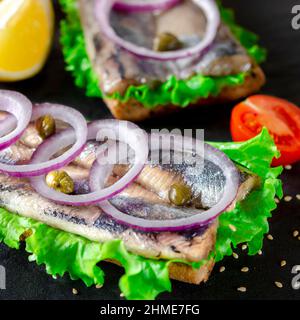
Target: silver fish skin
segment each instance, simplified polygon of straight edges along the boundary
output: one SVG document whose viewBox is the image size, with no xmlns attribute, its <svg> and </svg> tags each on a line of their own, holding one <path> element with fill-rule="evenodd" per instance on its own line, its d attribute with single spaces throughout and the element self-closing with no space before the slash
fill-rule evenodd
<svg viewBox="0 0 300 320">
<path fill-rule="evenodd" d="M 123 50 L 106 38 L 101 31 L 95 15 L 95 0 L 79 0 L 80 15 L 85 37 L 87 50 L 94 69 L 101 79 L 101 89 L 108 94 L 116 92 L 123 93 L 129 85 L 153 84 L 166 81 L 173 75 L 180 79 L 187 79 L 196 74 L 200 74 L 215 77 L 236 74 L 250 70 L 253 64 L 251 59 L 239 42 L 235 39 L 227 26 L 221 22 L 215 41 L 208 52 L 199 57 L 186 58 L 175 61 L 159 61 L 142 59 Z M 200 9 L 190 0 L 185 0 L 177 6 L 159 14 L 155 13 L 136 13 L 132 14 L 117 12 L 112 12 L 111 19 L 112 26 L 119 36 L 142 47 L 152 48 L 156 35 L 163 32 L 169 32 L 177 36 L 186 47 L 193 46 L 202 40 L 206 26 L 205 17 Z"/>
<path fill-rule="evenodd" d="M 0 206 L 14 213 L 35 219 L 53 227 L 82 236 L 94 241 L 104 242 L 114 239 L 121 239 L 129 251 L 150 258 L 175 259 L 183 259 L 189 261 L 197 261 L 205 258 L 213 247 L 216 234 L 216 222 L 207 228 L 200 228 L 199 230 L 179 233 L 164 232 L 160 233 L 147 233 L 138 231 L 119 224 L 105 214 L 97 207 L 75 207 L 59 205 L 42 197 L 32 189 L 28 180 L 9 177 L 0 173 Z M 33 124 L 29 125 L 23 136 L 16 144 L 0 152 L 0 161 L 11 164 L 27 163 L 38 145 L 42 142 Z M 77 160 L 81 163 L 89 163 L 86 167 L 80 166 L 75 162 L 64 169 L 74 180 L 76 185 L 81 184 L 86 188 L 85 180 L 88 176 L 90 167 L 95 158 L 94 153 L 97 145 L 89 143 L 82 154 Z M 164 201 L 155 194 L 134 183 L 118 197 L 148 202 L 146 204 L 163 205 Z M 0 121 L 6 114 L 0 113 Z M 211 241 L 202 241 L 209 238 Z"/>
<path fill-rule="evenodd" d="M 201 228 L 197 230 L 181 232 L 172 232 L 150 233 L 138 231 L 120 224 L 111 219 L 97 207 L 75 207 L 59 205 L 42 197 L 32 189 L 29 182 L 25 179 L 12 178 L 5 175 L 0 175 L 0 206 L 5 208 L 11 212 L 38 220 L 56 228 L 80 235 L 89 239 L 102 242 L 114 239 L 121 239 L 129 251 L 145 257 L 169 259 L 183 259 L 189 261 L 198 261 L 206 257 L 213 248 L 216 239 L 217 221 L 206 228 Z M 164 218 L 173 218 L 182 214 L 186 216 L 192 211 L 188 208 L 180 208 L 172 207 L 151 190 L 148 190 L 141 185 L 134 183 L 113 200 L 115 204 L 124 208 L 128 204 L 145 204 L 151 214 L 150 218 L 159 218 L 159 211 L 164 213 Z M 37 133 L 32 124 L 26 131 L 18 143 L 0 153 L 0 160 L 12 164 L 25 163 L 29 161 L 36 146 L 41 142 L 36 138 Z M 80 184 L 87 179 L 95 150 L 96 144 L 88 144 L 81 156 L 75 162 L 64 169 L 71 175 L 75 182 Z M 251 175 L 241 176 L 241 184 L 238 198 L 236 200 L 242 199 L 257 183 L 257 177 Z M 141 216 L 145 213 L 145 210 L 135 210 L 135 214 Z M 82 164 L 86 163 L 86 169 Z"/>
<path fill-rule="evenodd" d="M 27 180 L 8 177 L 4 175 L 0 175 L 0 206 L 14 213 L 37 220 L 55 228 L 80 235 L 91 240 L 96 241 L 103 242 L 115 239 L 121 239 L 128 250 L 142 256 L 151 258 L 174 259 L 183 259 L 189 261 L 198 261 L 206 257 L 213 247 L 215 241 L 216 231 L 216 223 L 207 228 L 205 228 L 194 231 L 178 233 L 165 232 L 159 233 L 151 233 L 141 232 L 122 225 L 116 222 L 105 214 L 97 207 L 75 207 L 59 205 L 52 202 L 40 196 L 34 191 Z M 203 241 L 208 238 L 210 241 Z"/>
<path fill-rule="evenodd" d="M 169 191 L 173 183 L 186 184 L 192 187 L 193 195 L 193 206 L 199 208 L 208 208 L 217 203 L 221 194 L 224 182 L 221 169 L 208 162 L 204 162 L 204 170 L 200 176 L 197 167 L 182 165 L 165 165 L 152 167 L 151 163 L 147 164 L 140 174 L 136 181 L 142 187 L 152 192 L 152 197 L 156 196 L 156 202 L 159 203 L 162 199 L 165 203 L 169 203 Z M 43 141 L 39 138 L 38 133 L 33 124 L 30 124 L 20 141 L 14 145 L 0 153 L 0 161 L 11 164 L 16 163 L 25 163 L 29 161 L 36 148 Z M 82 171 L 78 170 L 78 174 L 82 173 L 82 180 L 88 171 L 84 171 L 83 169 L 89 170 L 96 158 L 96 153 L 99 143 L 92 141 L 88 141 L 83 151 L 73 162 L 73 167 L 81 167 Z M 124 175 L 129 167 L 125 165 L 115 165 L 113 170 L 115 175 L 120 177 Z M 119 199 L 119 208 L 124 208 Z M 179 211 L 173 208 L 174 214 Z M 161 207 L 162 212 L 168 212 Z M 157 212 L 160 206 L 156 206 Z M 79 180 L 78 176 L 75 180 Z M 190 213 L 186 212 L 187 216 Z"/>
</svg>

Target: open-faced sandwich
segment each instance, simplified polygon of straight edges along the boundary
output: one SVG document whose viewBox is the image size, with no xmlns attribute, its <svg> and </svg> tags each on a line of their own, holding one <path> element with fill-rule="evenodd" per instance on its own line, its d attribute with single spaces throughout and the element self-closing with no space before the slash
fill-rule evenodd
<svg viewBox="0 0 300 320">
<path fill-rule="evenodd" d="M 120 289 L 127 299 L 152 299 L 162 292 L 171 290 L 170 278 L 198 285 L 207 280 L 216 262 L 231 254 L 241 244 L 246 244 L 250 255 L 257 254 L 262 247 L 263 239 L 269 228 L 267 220 L 276 207 L 275 196 L 282 197 L 281 182 L 277 178 L 281 171 L 280 167 L 270 168 L 271 160 L 279 154 L 266 129 L 250 141 L 239 143 L 207 143 L 188 137 L 171 134 L 147 133 L 128 121 L 100 120 L 88 123 L 78 111 L 65 106 L 45 103 L 33 106 L 27 98 L 16 92 L 0 90 L 0 207 L 0 240 L 12 248 L 19 248 L 20 241 L 25 241 L 30 260 L 46 266 L 47 272 L 55 277 L 69 273 L 72 279 L 82 279 L 86 285 L 103 285 L 104 274 L 98 263 L 105 260 L 123 265 L 125 273 L 120 280 Z M 115 154 L 122 155 L 116 160 Z"/>
<path fill-rule="evenodd" d="M 257 36 L 236 25 L 232 12 L 213 0 L 59 0 L 66 14 L 66 18 L 63 22 L 61 40 L 68 71 L 72 71 L 77 85 L 86 88 L 87 95 L 103 98 L 115 118 L 133 121 L 143 120 L 154 115 L 181 109 L 191 105 L 218 103 L 239 99 L 259 90 L 266 80 L 259 64 L 265 57 L 265 51 L 257 45 Z"/>
</svg>

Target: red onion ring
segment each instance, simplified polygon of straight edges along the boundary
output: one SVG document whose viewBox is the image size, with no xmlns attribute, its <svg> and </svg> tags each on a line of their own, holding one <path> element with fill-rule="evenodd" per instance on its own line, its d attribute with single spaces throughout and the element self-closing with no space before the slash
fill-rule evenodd
<svg viewBox="0 0 300 320">
<path fill-rule="evenodd" d="M 1 131 L 2 136 L 6 135 L 13 131 L 17 126 L 17 120 L 13 115 L 9 114 L 5 117 L 5 118 L 0 121 L 0 125 Z M 7 148 L 6 147 L 2 149 L 0 149 L 0 151 Z"/>
<path fill-rule="evenodd" d="M 166 220 L 149 220 L 129 215 L 122 212 L 115 207 L 108 201 L 101 202 L 99 206 L 103 211 L 119 223 L 146 232 L 160 232 L 164 231 L 171 232 L 193 229 L 207 225 L 214 220 L 232 204 L 237 195 L 239 184 L 239 175 L 235 166 L 229 158 L 225 154 L 218 150 L 207 144 L 204 144 L 204 151 L 205 159 L 211 161 L 222 169 L 226 179 L 223 196 L 217 204 L 204 212 L 202 211 L 197 213 L 198 209 L 195 209 L 195 215 L 188 217 L 178 219 Z M 91 190 L 98 190 L 102 188 L 104 183 L 103 180 L 104 175 L 103 172 L 108 168 L 101 168 L 100 163 L 95 163 L 91 171 L 91 175 L 90 186 Z M 190 138 L 184 138 L 184 150 L 182 147 L 182 141 L 174 141 L 173 149 L 182 152 L 183 150 L 193 152 L 198 144 L 200 149 L 201 147 L 200 142 Z M 154 145 L 159 146 L 157 142 L 160 138 L 159 135 L 151 137 L 151 141 Z M 170 135 L 166 135 L 162 137 L 168 141 L 170 141 Z"/>
<path fill-rule="evenodd" d="M 0 122 L 4 122 L 0 126 L 0 150 L 6 149 L 11 145 L 15 143 L 20 138 L 27 127 L 30 121 L 32 113 L 32 103 L 23 95 L 17 92 L 5 90 L 0 90 L 0 110 L 9 113 L 15 117 L 9 115 L 8 118 Z"/>
<path fill-rule="evenodd" d="M 113 8 L 115 10 L 131 13 L 140 12 L 145 12 L 160 11 L 167 10 L 178 4 L 182 0 L 117 0 Z"/>
<path fill-rule="evenodd" d="M 207 20 L 207 24 L 205 36 L 199 44 L 193 47 L 174 51 L 164 52 L 159 52 L 143 47 L 139 46 L 120 38 L 110 25 L 110 14 L 117 0 L 96 0 L 95 7 L 95 14 L 102 32 L 104 33 L 106 37 L 128 52 L 144 59 L 150 59 L 164 61 L 176 60 L 193 56 L 199 56 L 204 52 L 208 50 L 213 42 L 216 36 L 220 22 L 220 15 L 218 7 L 214 0 L 193 0 L 195 4 L 199 6 L 203 11 Z"/>
<path fill-rule="evenodd" d="M 34 121 L 40 117 L 48 114 L 52 115 L 54 119 L 59 119 L 69 124 L 75 130 L 75 136 L 73 133 L 73 141 L 74 145 L 67 151 L 63 154 L 55 159 L 49 160 L 49 158 L 44 162 L 38 161 L 38 158 L 43 156 L 43 152 L 50 153 L 53 155 L 62 149 L 63 140 L 55 140 L 55 143 L 51 143 L 55 139 L 48 139 L 38 147 L 33 156 L 31 164 L 21 165 L 9 165 L 0 163 L 0 171 L 14 177 L 29 177 L 43 175 L 63 167 L 73 161 L 81 152 L 85 145 L 87 136 L 87 126 L 85 118 L 83 117 L 81 113 L 74 109 L 66 106 L 55 104 L 45 103 L 34 106 L 31 120 Z"/>
<path fill-rule="evenodd" d="M 50 188 L 45 181 L 45 176 L 31 178 L 31 186 L 41 195 L 60 204 L 76 206 L 86 206 L 96 204 L 112 197 L 123 191 L 123 190 L 135 180 L 142 170 L 147 160 L 149 151 L 148 146 L 148 139 L 147 135 L 144 131 L 134 124 L 126 121 L 110 120 L 100 120 L 91 123 L 88 127 L 88 140 L 96 139 L 101 134 L 105 132 L 105 137 L 112 140 L 118 140 L 129 145 L 135 152 L 135 159 L 133 165 L 125 175 L 121 179 L 111 186 L 96 191 L 88 194 L 78 195 L 67 195 Z M 50 152 L 48 148 L 43 147 L 35 157 L 34 162 L 45 161 L 53 156 L 53 152 Z M 71 137 L 73 136 L 71 131 L 60 134 L 64 136 L 64 142 L 63 147 L 67 146 L 75 139 Z M 104 164 L 105 169 L 98 173 L 98 178 L 101 174 L 101 180 L 105 179 L 111 166 L 110 164 Z M 49 142 L 50 146 L 55 144 L 55 139 Z M 98 150 L 97 153 L 99 157 Z"/>
</svg>

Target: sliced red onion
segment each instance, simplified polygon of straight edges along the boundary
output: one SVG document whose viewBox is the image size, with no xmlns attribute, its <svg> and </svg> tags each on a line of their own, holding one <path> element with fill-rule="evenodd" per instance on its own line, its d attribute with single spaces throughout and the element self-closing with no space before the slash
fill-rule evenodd
<svg viewBox="0 0 300 320">
<path fill-rule="evenodd" d="M 3 120 L 3 124 L 0 125 L 0 150 L 4 149 L 15 143 L 21 136 L 25 130 L 29 123 L 31 118 L 32 112 L 32 105 L 30 101 L 23 95 L 17 92 L 5 90 L 0 90 L 0 110 L 8 113 L 14 116 L 13 117 L 9 115 L 7 119 Z"/>
<path fill-rule="evenodd" d="M 239 175 L 235 166 L 229 158 L 225 154 L 209 145 L 204 144 L 204 153 L 205 159 L 210 161 L 221 168 L 226 179 L 223 195 L 217 204 L 204 212 L 199 210 L 195 209 L 195 215 L 179 219 L 165 220 L 149 220 L 129 215 L 122 212 L 115 207 L 108 201 L 101 202 L 99 205 L 104 212 L 120 223 L 145 232 L 157 232 L 168 231 L 172 232 L 198 228 L 206 225 L 214 220 L 232 204 L 236 197 L 239 185 Z M 91 172 L 91 177 L 94 177 L 90 181 L 91 190 L 102 190 L 104 182 L 103 181 L 105 168 L 98 164 L 95 164 Z M 182 145 L 182 140 L 175 140 L 173 146 L 173 150 L 181 152 L 185 152 L 197 150 L 201 150 L 201 146 L 202 142 L 189 138 L 184 138 L 184 151 Z M 157 142 L 160 138 L 159 136 L 152 136 L 151 141 L 153 145 L 160 146 Z M 170 141 L 170 136 L 165 136 L 161 138 Z"/>
<path fill-rule="evenodd" d="M 40 145 L 33 155 L 31 164 L 22 165 L 9 165 L 0 163 L 0 171 L 12 176 L 19 177 L 29 177 L 42 175 L 65 166 L 74 160 L 81 152 L 85 145 L 87 136 L 87 126 L 85 118 L 83 117 L 81 113 L 74 109 L 66 106 L 55 104 L 45 103 L 34 106 L 31 120 L 34 121 L 40 117 L 46 115 L 52 114 L 53 118 L 61 120 L 69 124 L 74 130 L 73 134 L 68 134 L 72 136 L 72 143 L 65 145 L 70 139 L 68 135 L 60 135 L 58 140 L 52 137 Z M 49 160 L 50 158 L 45 159 L 44 154 L 49 154 L 54 155 L 63 148 L 72 145 L 70 144 L 74 143 L 72 147 L 60 156 L 54 159 Z"/>
<path fill-rule="evenodd" d="M 92 193 L 80 195 L 67 195 L 60 192 L 56 191 L 48 186 L 45 181 L 45 176 L 31 178 L 31 183 L 34 189 L 41 195 L 60 204 L 76 206 L 84 206 L 96 204 L 112 197 L 123 191 L 129 185 L 135 180 L 142 170 L 147 160 L 149 151 L 148 146 L 148 138 L 146 133 L 137 126 L 127 121 L 109 120 L 101 120 L 90 123 L 88 127 L 88 140 L 104 138 L 105 137 L 111 140 L 115 140 L 128 144 L 135 152 L 135 158 L 132 166 L 124 176 L 114 184 L 106 188 L 102 188 Z M 47 148 L 43 147 L 35 157 L 34 162 L 46 161 L 54 154 Z M 98 172 L 98 176 L 102 181 L 106 179 L 111 169 L 111 163 L 106 163 L 101 165 L 101 171 Z M 64 140 L 63 146 L 66 146 L 72 142 L 72 132 L 62 133 Z M 100 151 L 97 151 L 98 159 L 96 162 L 100 161 L 104 149 L 100 147 Z M 55 139 L 51 140 L 50 145 L 55 144 Z"/>
<path fill-rule="evenodd" d="M 217 5 L 214 0 L 194 0 L 192 1 L 202 9 L 206 17 L 207 23 L 205 35 L 200 43 L 196 46 L 179 50 L 166 52 L 159 52 L 143 47 L 134 44 L 119 37 L 110 24 L 110 14 L 117 0 L 96 0 L 95 9 L 95 15 L 98 20 L 101 30 L 105 35 L 109 39 L 125 50 L 135 55 L 145 59 L 150 59 L 162 61 L 167 61 L 185 58 L 192 56 L 199 56 L 204 52 L 208 50 L 213 42 L 216 36 L 220 22 L 220 14 Z"/>
<path fill-rule="evenodd" d="M 115 10 L 131 13 L 140 12 L 145 12 L 160 11 L 167 10 L 171 8 L 180 2 L 182 1 L 180 0 L 117 0 L 113 8 Z"/>
<path fill-rule="evenodd" d="M 6 117 L 0 121 L 1 135 L 2 136 L 6 135 L 14 130 L 17 126 L 17 120 L 13 115 L 9 114 Z"/>
</svg>

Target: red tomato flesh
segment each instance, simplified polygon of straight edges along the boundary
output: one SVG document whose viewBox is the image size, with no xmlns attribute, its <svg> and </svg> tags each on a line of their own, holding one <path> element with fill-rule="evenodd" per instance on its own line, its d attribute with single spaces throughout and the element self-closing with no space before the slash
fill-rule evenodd
<svg viewBox="0 0 300 320">
<path fill-rule="evenodd" d="M 244 101 L 240 103 L 233 109 L 231 117 L 231 133 L 233 141 L 244 141 L 252 138 L 261 132 L 262 128 L 266 127 L 273 138 L 281 154 L 280 159 L 274 159 L 272 164 L 275 166 L 291 164 L 300 160 L 300 109 L 295 105 L 285 100 L 276 97 L 264 95 L 255 95 L 248 98 Z"/>
</svg>

